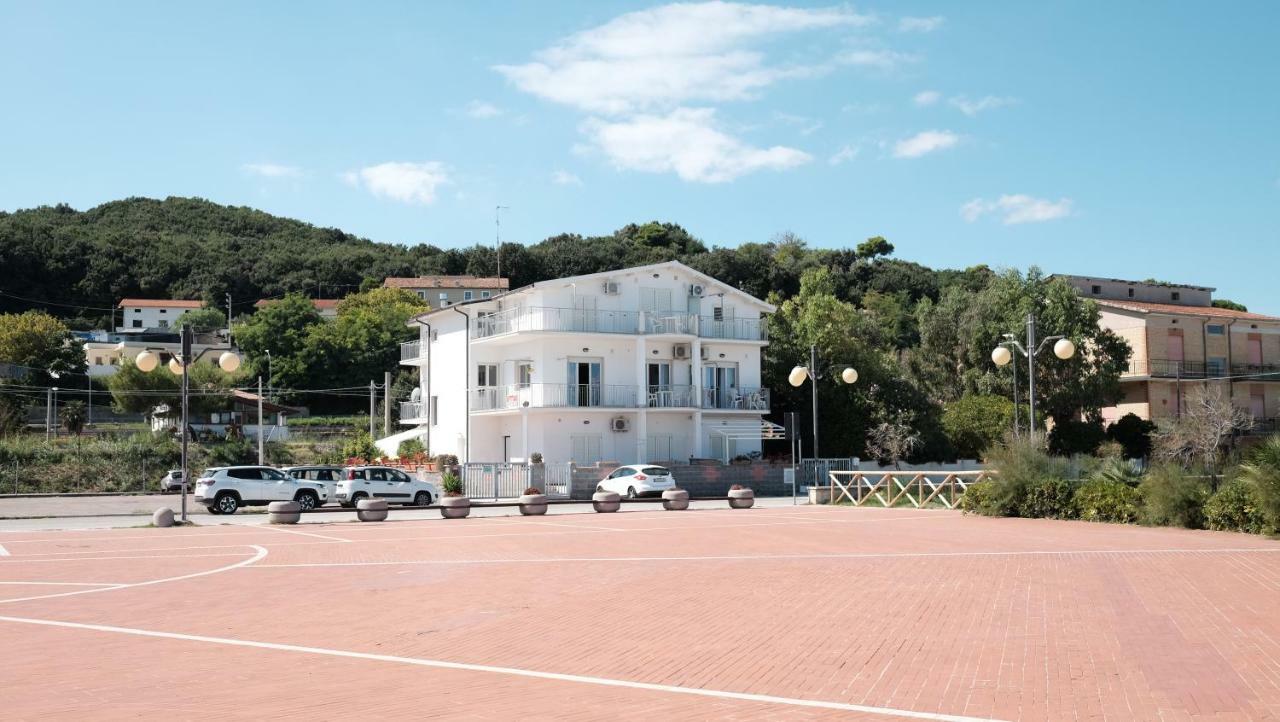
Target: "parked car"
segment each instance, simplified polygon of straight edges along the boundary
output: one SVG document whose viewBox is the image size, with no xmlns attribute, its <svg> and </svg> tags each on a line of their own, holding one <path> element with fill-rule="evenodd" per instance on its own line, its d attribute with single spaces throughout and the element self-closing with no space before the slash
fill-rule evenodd
<svg viewBox="0 0 1280 722">
<path fill-rule="evenodd" d="M 304 511 L 319 507 L 329 499 L 328 491 L 322 483 L 297 479 L 275 468 L 263 466 L 233 466 L 206 469 L 196 482 L 194 495 L 197 503 L 203 503 L 211 514 L 231 514 L 243 506 L 262 506 L 274 501 L 298 501 Z"/>
<path fill-rule="evenodd" d="M 345 470 L 342 466 L 324 465 L 289 466 L 280 470 L 295 478 L 318 482 L 324 485 L 328 493 L 328 500 L 335 501 L 338 482 L 345 477 Z"/>
<path fill-rule="evenodd" d="M 162 493 L 180 490 L 183 485 L 181 479 L 184 472 L 180 469 L 175 469 L 168 472 L 160 481 L 160 489 Z"/>
<path fill-rule="evenodd" d="M 631 498 L 650 496 L 660 496 L 662 492 L 676 487 L 676 483 L 669 470 L 659 466 L 642 464 L 623 466 L 618 468 L 597 484 L 597 491 L 609 491 Z"/>
<path fill-rule="evenodd" d="M 380 466 L 356 466 L 347 468 L 346 478 L 338 482 L 335 498 L 344 507 L 353 507 L 362 498 L 380 498 L 392 503 L 427 507 L 440 497 L 440 492 L 435 484 L 418 479 L 398 469 Z"/>
</svg>

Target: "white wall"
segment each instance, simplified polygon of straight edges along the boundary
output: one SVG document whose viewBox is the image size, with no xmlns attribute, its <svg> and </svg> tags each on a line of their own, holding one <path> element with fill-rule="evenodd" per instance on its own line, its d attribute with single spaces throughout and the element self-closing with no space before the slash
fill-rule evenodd
<svg viewBox="0 0 1280 722">
<path fill-rule="evenodd" d="M 173 327 L 173 321 L 187 311 L 196 309 L 178 306 L 170 307 L 123 307 L 122 325 L 116 328 L 120 331 Z M 141 320 L 141 327 L 135 327 L 134 320 Z M 167 325 L 161 325 L 163 320 Z"/>
</svg>

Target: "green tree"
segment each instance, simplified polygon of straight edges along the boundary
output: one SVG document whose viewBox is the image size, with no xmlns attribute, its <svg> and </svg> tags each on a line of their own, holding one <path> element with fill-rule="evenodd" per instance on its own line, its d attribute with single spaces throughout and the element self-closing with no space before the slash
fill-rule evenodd
<svg viewBox="0 0 1280 722">
<path fill-rule="evenodd" d="M 295 388 L 307 388 L 313 371 L 313 359 L 306 354 L 309 335 L 325 323 L 310 300 L 301 294 L 293 293 L 262 308 L 234 328 L 233 337 L 246 358 L 246 371 L 249 378 L 260 375 L 266 378 L 271 371 L 270 383 L 272 387 Z M 270 365 L 267 360 L 268 350 L 271 356 Z"/>
<path fill-rule="evenodd" d="M 942 425 L 959 458 L 983 458 L 986 451 L 997 445 L 1012 429 L 1014 410 L 1013 402 L 1002 396 L 990 394 L 968 394 L 944 405 Z"/>
<path fill-rule="evenodd" d="M 350 295 L 339 304 L 337 317 L 332 321 L 313 326 L 309 329 L 302 352 L 310 362 L 311 379 L 335 387 L 357 385 L 373 380 L 381 382 L 384 372 L 397 370 L 400 356 L 399 344 L 415 339 L 417 332 L 407 324 L 411 318 L 428 310 L 429 306 L 415 295 L 401 289 L 379 288 Z"/>
<path fill-rule="evenodd" d="M 1213 307 L 1243 312 L 1247 312 L 1248 310 L 1246 306 L 1228 299 L 1213 299 L 1211 303 Z"/>
<path fill-rule="evenodd" d="M 227 317 L 225 311 L 217 308 L 207 306 L 202 308 L 185 312 L 179 316 L 173 321 L 172 326 L 179 329 L 182 325 L 189 325 L 193 330 L 201 332 L 209 332 L 227 328 Z"/>
<path fill-rule="evenodd" d="M 894 246 L 881 236 L 876 236 L 867 239 L 856 247 L 856 253 L 858 257 L 869 260 L 879 256 L 886 256 L 891 255 L 894 251 Z"/>
<path fill-rule="evenodd" d="M 1151 453 L 1153 435 L 1158 427 L 1152 421 L 1142 419 L 1133 413 L 1128 413 L 1107 428 L 1107 437 L 1113 441 L 1118 442 L 1123 448 L 1124 458 L 1135 459 L 1147 458 Z"/>
<path fill-rule="evenodd" d="M 73 400 L 64 404 L 59 413 L 61 425 L 66 432 L 74 436 L 80 436 L 84 428 L 87 418 L 86 407 L 83 401 Z"/>
<path fill-rule="evenodd" d="M 116 373 L 106 377 L 105 383 L 113 398 L 113 408 L 120 413 L 150 414 L 154 413 L 171 418 L 181 416 L 181 379 L 162 364 L 150 372 L 143 372 L 130 360 L 124 359 Z M 186 371 L 190 374 L 189 391 L 189 412 L 194 415 L 224 410 L 229 407 L 231 390 L 245 379 L 242 373 L 226 374 L 212 361 L 206 358 L 191 365 Z"/>
<path fill-rule="evenodd" d="M 37 310 L 16 314 L 0 313 L 0 362 L 16 365 L 25 375 L 25 384 L 37 386 L 53 385 L 54 374 L 84 374 L 86 367 L 86 358 L 82 342 L 73 335 L 65 324 L 49 314 Z"/>
</svg>

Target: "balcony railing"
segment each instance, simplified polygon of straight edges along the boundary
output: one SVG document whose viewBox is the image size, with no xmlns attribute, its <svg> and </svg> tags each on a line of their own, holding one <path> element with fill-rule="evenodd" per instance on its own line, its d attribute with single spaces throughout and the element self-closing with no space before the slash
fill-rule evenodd
<svg viewBox="0 0 1280 722">
<path fill-rule="evenodd" d="M 1163 378 L 1200 379 L 1221 377 L 1226 375 L 1226 364 L 1211 361 L 1207 363 L 1198 361 L 1181 361 L 1157 359 L 1152 359 L 1147 361 L 1131 361 L 1124 375 L 1131 376 L 1148 376 L 1154 378 Z"/>
<path fill-rule="evenodd" d="M 645 325 L 646 333 L 653 334 L 671 334 L 692 335 L 696 334 L 697 317 L 690 314 L 682 314 L 645 312 Z"/>
<path fill-rule="evenodd" d="M 710 316 L 701 316 L 699 320 L 699 336 L 714 339 L 750 340 L 768 341 L 767 327 L 761 319 L 730 319 L 718 320 Z"/>
<path fill-rule="evenodd" d="M 1274 364 L 1233 364 L 1231 367 L 1233 377 L 1246 377 L 1242 379 L 1238 378 L 1236 380 L 1280 381 L 1280 365 Z"/>
<path fill-rule="evenodd" d="M 733 387 L 700 389 L 690 385 L 648 385 L 644 386 L 584 384 L 533 383 L 471 389 L 469 393 L 471 411 L 511 410 L 525 408 L 673 408 L 758 411 L 767 413 L 770 401 L 768 389 L 760 388 Z"/>
<path fill-rule="evenodd" d="M 409 361 L 414 361 L 425 357 L 425 350 L 419 340 L 400 344 L 400 357 L 402 362 Z"/>
<path fill-rule="evenodd" d="M 764 341 L 768 340 L 767 327 L 762 319 L 732 319 L 718 320 L 713 317 L 679 313 L 573 309 L 546 307 L 532 307 L 507 310 L 478 317 L 472 323 L 472 336 L 477 339 L 521 332 L 559 332 L 633 334 L 672 334 L 693 335 L 714 339 Z"/>
<path fill-rule="evenodd" d="M 428 416 L 428 404 L 419 402 L 400 402 L 400 418 L 402 422 L 412 420 L 427 420 Z"/>
</svg>

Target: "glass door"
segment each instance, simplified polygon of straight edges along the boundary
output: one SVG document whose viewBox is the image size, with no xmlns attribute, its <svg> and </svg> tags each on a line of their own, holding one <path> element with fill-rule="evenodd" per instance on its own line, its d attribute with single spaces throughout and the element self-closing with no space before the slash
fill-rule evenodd
<svg viewBox="0 0 1280 722">
<path fill-rule="evenodd" d="M 738 365 L 735 363 L 705 364 L 703 370 L 703 388 L 704 408 L 737 408 L 740 404 L 740 397 L 738 385 Z"/>
<path fill-rule="evenodd" d="M 599 406 L 601 402 L 601 387 L 602 363 L 597 360 L 586 360 L 578 361 L 570 360 L 567 365 L 567 405 L 581 407 L 590 406 Z"/>
<path fill-rule="evenodd" d="M 671 364 L 667 362 L 656 362 L 648 364 L 647 396 L 648 400 L 647 405 L 651 407 L 668 407 L 673 406 L 671 379 Z"/>
</svg>

